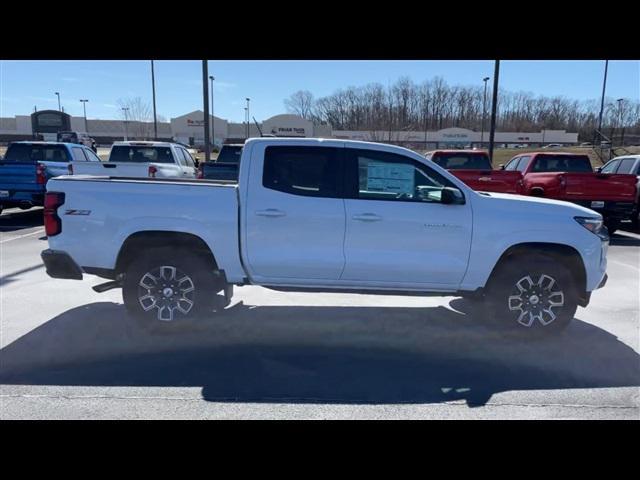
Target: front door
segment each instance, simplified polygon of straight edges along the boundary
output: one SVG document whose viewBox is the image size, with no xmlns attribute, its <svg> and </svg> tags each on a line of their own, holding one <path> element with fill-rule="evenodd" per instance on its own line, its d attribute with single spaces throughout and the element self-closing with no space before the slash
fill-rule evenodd
<svg viewBox="0 0 640 480">
<path fill-rule="evenodd" d="M 453 187 L 452 183 L 434 170 L 415 159 L 398 154 L 364 149 L 345 149 L 347 153 L 347 189 L 349 198 L 345 200 L 346 220 L 345 256 L 347 262 L 340 281 L 358 283 L 362 282 L 381 287 L 427 287 L 447 289 L 457 287 L 466 272 L 472 233 L 472 214 L 469 202 L 461 204 L 444 204 L 439 201 L 443 187 Z"/>
</svg>

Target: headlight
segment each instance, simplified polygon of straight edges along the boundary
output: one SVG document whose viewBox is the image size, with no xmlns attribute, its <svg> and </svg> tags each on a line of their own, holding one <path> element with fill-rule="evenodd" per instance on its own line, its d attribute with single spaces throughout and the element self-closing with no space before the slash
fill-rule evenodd
<svg viewBox="0 0 640 480">
<path fill-rule="evenodd" d="M 591 232 L 601 237 L 608 237 L 608 232 L 604 227 L 602 218 L 586 217 L 573 217 L 578 223 Z"/>
</svg>

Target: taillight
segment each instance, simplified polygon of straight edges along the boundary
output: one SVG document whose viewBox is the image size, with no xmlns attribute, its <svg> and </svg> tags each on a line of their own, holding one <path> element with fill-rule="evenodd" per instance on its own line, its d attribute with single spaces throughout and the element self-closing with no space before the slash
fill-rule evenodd
<svg viewBox="0 0 640 480">
<path fill-rule="evenodd" d="M 57 209 L 64 204 L 65 198 L 65 194 L 62 192 L 46 192 L 44 202 L 44 223 L 46 235 L 49 237 L 54 236 L 60 233 L 62 228 L 61 220 L 57 213 Z"/>
<path fill-rule="evenodd" d="M 157 168 L 155 166 L 151 165 L 148 168 L 148 176 L 152 178 L 155 178 L 157 172 Z"/>
<path fill-rule="evenodd" d="M 47 181 L 46 174 L 46 169 L 45 165 L 38 163 L 36 167 L 36 183 L 40 185 L 45 185 Z"/>
</svg>

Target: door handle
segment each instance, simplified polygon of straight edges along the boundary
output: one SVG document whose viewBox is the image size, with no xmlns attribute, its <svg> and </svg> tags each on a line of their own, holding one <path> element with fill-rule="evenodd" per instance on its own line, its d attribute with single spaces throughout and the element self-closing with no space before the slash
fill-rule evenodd
<svg viewBox="0 0 640 480">
<path fill-rule="evenodd" d="M 352 216 L 352 219 L 360 221 L 371 222 L 378 221 L 382 220 L 382 217 L 372 213 L 363 213 L 365 214 L 361 214 Z"/>
<path fill-rule="evenodd" d="M 261 210 L 255 211 L 255 215 L 259 216 L 272 217 L 281 217 L 286 215 L 286 213 L 280 210 L 269 208 L 271 209 Z"/>
</svg>

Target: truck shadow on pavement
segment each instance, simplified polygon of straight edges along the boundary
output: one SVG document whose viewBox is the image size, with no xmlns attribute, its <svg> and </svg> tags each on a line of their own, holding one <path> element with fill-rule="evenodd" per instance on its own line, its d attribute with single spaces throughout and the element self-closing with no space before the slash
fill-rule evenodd
<svg viewBox="0 0 640 480">
<path fill-rule="evenodd" d="M 61 314 L 0 350 L 0 383 L 30 385 L 202 387 L 203 398 L 210 401 L 292 403 L 374 404 L 385 403 L 430 403 L 462 400 L 472 407 L 485 405 L 494 393 L 517 390 L 623 387 L 640 385 L 640 358 L 637 352 L 601 328 L 576 319 L 566 331 L 555 337 L 531 341 L 508 339 L 473 318 L 472 305 L 457 298 L 450 303 L 451 309 L 443 307 L 417 308 L 321 306 L 253 306 L 240 303 L 211 319 L 194 331 L 177 334 L 149 335 L 128 318 L 122 305 L 108 302 L 92 303 Z"/>
<path fill-rule="evenodd" d="M 33 208 L 29 210 L 25 210 L 11 209 L 4 212 L 0 216 L 0 232 L 9 232 L 39 226 L 43 226 L 43 208 Z"/>
</svg>

